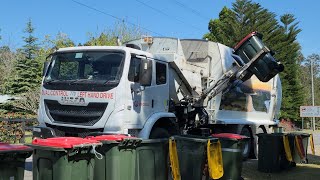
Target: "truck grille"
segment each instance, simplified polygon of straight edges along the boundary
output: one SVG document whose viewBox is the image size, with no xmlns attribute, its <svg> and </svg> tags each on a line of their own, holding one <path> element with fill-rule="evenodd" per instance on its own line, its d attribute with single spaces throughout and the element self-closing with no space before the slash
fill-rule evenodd
<svg viewBox="0 0 320 180">
<path fill-rule="evenodd" d="M 88 106 L 79 106 L 65 105 L 61 105 L 58 101 L 52 100 L 45 100 L 44 102 L 45 104 L 46 112 L 53 122 L 58 123 L 74 124 L 76 125 L 91 126 L 95 124 L 95 123 L 99 121 L 105 111 L 108 104 L 109 103 L 89 103 Z"/>
</svg>

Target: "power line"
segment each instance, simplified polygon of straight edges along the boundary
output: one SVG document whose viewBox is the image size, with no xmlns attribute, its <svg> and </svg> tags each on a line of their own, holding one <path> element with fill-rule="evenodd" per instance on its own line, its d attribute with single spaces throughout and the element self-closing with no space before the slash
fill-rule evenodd
<svg viewBox="0 0 320 180">
<path fill-rule="evenodd" d="M 209 18 L 203 15 L 203 14 L 196 10 L 180 2 L 176 0 L 173 0 L 175 3 L 176 4 L 185 9 L 188 10 L 188 11 L 193 13 L 205 20 L 208 21 L 208 19 L 212 19 L 210 18 Z"/>
<path fill-rule="evenodd" d="M 170 18 L 173 18 L 177 21 L 186 25 L 191 26 L 191 27 L 200 31 L 204 31 L 203 30 L 193 25 L 187 23 L 175 17 L 171 16 L 160 10 L 145 3 L 139 0 L 134 0 L 141 4 L 159 13 L 160 14 L 161 14 Z"/>
<path fill-rule="evenodd" d="M 156 32 L 144 27 L 136 25 L 136 24 L 129 21 L 128 20 L 124 21 L 124 19 L 118 17 L 111 14 L 110 14 L 98 9 L 85 4 L 74 0 L 72 0 L 73 2 L 78 4 L 82 6 L 95 11 L 105 15 L 113 18 L 126 23 L 132 25 L 136 27 L 140 27 L 140 28 L 152 33 L 160 36 L 164 36 L 161 34 Z"/>
</svg>

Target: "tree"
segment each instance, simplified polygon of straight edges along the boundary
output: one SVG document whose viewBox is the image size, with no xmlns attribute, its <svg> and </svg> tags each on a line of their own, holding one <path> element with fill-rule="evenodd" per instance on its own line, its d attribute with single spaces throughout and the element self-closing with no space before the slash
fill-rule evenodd
<svg viewBox="0 0 320 180">
<path fill-rule="evenodd" d="M 302 83 L 303 83 L 304 91 L 306 95 L 305 102 L 304 100 L 304 105 L 312 105 L 311 83 L 311 60 L 313 61 L 314 85 L 315 101 L 315 105 L 320 105 L 320 55 L 318 54 L 310 54 L 306 59 L 305 57 L 301 63 L 301 74 L 300 78 Z"/>
<path fill-rule="evenodd" d="M 34 28 L 32 25 L 31 19 L 27 22 L 27 26 L 24 32 L 28 35 L 25 37 L 23 37 L 25 44 L 22 48 L 17 50 L 17 60 L 14 67 L 14 72 L 12 76 L 11 76 L 6 84 L 6 93 L 13 94 L 19 94 L 24 93 L 31 90 L 39 87 L 41 80 L 41 67 L 39 62 L 36 58 L 37 52 L 39 48 L 37 42 L 37 38 L 33 36 Z"/>
<path fill-rule="evenodd" d="M 124 42 L 141 37 L 142 32 L 141 31 L 139 28 L 135 27 L 130 27 L 123 23 L 124 22 L 115 24 L 113 28 L 111 29 L 106 30 L 98 35 L 94 35 L 90 33 L 89 34 L 89 41 L 83 44 L 86 46 L 113 46 L 117 45 L 117 42 L 118 38 L 121 39 L 122 42 Z"/>
<path fill-rule="evenodd" d="M 312 64 L 313 70 L 314 92 L 315 107 L 320 105 L 320 55 L 318 54 L 312 54 L 303 59 L 303 60 L 300 67 L 301 71 L 300 80 L 301 78 L 302 86 L 304 87 L 303 91 L 304 91 L 306 97 L 303 105 L 312 105 L 312 95 L 311 76 L 311 59 L 313 62 L 313 66 Z M 316 122 L 319 126 L 319 118 L 316 118 Z"/>
<path fill-rule="evenodd" d="M 45 39 L 42 43 L 42 45 L 40 49 L 38 50 L 37 55 L 37 61 L 41 63 L 41 67 L 43 67 L 44 61 L 45 63 L 47 57 L 56 50 L 60 48 L 68 47 L 72 47 L 76 45 L 75 44 L 68 36 L 68 35 L 62 32 L 59 32 L 55 37 L 55 38 L 50 37 L 52 36 L 47 35 L 46 34 Z"/>
<path fill-rule="evenodd" d="M 60 48 L 68 47 L 72 47 L 76 45 L 75 44 L 68 36 L 68 35 L 62 32 L 59 32 L 53 40 L 48 34 L 45 38 L 44 45 L 43 49 L 51 51 Z"/>
<path fill-rule="evenodd" d="M 31 89 L 28 91 L 24 93 L 19 95 L 19 99 L 14 101 L 13 101 L 12 105 L 16 108 L 31 114 L 36 114 L 38 109 L 40 93 L 40 89 L 38 88 L 34 89 Z"/>
<path fill-rule="evenodd" d="M 4 92 L 5 87 L 5 83 L 9 78 L 13 71 L 14 67 L 14 63 L 16 60 L 16 54 L 10 50 L 11 49 L 7 46 L 3 46 L 1 47 L 0 48 L 0 94 Z"/>
<path fill-rule="evenodd" d="M 280 74 L 283 84 L 283 93 L 282 112 L 281 116 L 284 117 L 297 120 L 300 120 L 299 115 L 299 108 L 303 103 L 305 98 L 305 94 L 303 92 L 303 88 L 302 83 L 300 78 L 301 70 L 299 66 L 302 59 L 301 50 L 300 44 L 296 40 L 297 35 L 302 31 L 297 27 L 298 23 L 292 14 L 286 14 L 280 17 L 281 25 L 280 29 L 284 30 L 284 36 L 282 39 L 282 43 L 286 43 L 282 47 L 278 47 L 277 53 L 279 58 L 283 61 L 285 68 L 284 72 Z"/>
<path fill-rule="evenodd" d="M 283 118 L 288 118 L 298 120 L 299 118 L 298 111 L 299 113 L 299 107 L 304 101 L 303 89 L 299 77 L 300 71 L 299 66 L 302 56 L 300 50 L 301 49 L 299 44 L 296 40 L 297 35 L 300 33 L 301 29 L 298 28 L 298 24 L 293 14 L 286 14 L 280 17 L 280 22 L 276 19 L 276 15 L 260 5 L 249 0 L 238 0 L 232 5 L 232 9 L 224 7 L 219 14 L 219 19 L 210 20 L 208 28 L 210 33 L 205 34 L 204 37 L 212 41 L 218 42 L 233 47 L 244 37 L 251 32 L 257 31 L 263 34 L 263 40 L 268 47 L 276 53 L 275 58 L 279 60 L 284 64 L 285 68 L 284 72 L 280 74 L 282 80 L 283 94 L 281 116 Z"/>
</svg>

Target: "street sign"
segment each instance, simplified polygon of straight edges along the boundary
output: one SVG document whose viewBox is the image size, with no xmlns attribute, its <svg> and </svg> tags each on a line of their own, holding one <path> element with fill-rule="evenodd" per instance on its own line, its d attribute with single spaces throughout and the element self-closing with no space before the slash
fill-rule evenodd
<svg viewBox="0 0 320 180">
<path fill-rule="evenodd" d="M 320 117 L 320 106 L 300 106 L 300 117 Z"/>
</svg>

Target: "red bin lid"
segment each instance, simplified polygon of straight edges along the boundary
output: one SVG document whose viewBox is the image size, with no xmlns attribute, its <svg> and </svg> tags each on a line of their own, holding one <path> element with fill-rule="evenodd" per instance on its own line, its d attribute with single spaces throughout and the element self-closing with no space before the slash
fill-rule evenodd
<svg viewBox="0 0 320 180">
<path fill-rule="evenodd" d="M 134 138 L 129 136 L 123 135 L 101 135 L 99 136 L 90 136 L 86 138 L 89 139 L 99 141 L 122 141 L 123 139 L 132 138 Z"/>
<path fill-rule="evenodd" d="M 212 137 L 219 138 L 234 139 L 239 140 L 246 139 L 247 137 L 242 135 L 231 133 L 221 133 L 217 134 L 212 134 Z"/>
<path fill-rule="evenodd" d="M 33 150 L 30 147 L 22 145 L 15 145 L 6 143 L 2 143 L 1 141 L 0 146 L 0 152 L 3 151 L 18 151 Z"/>
<path fill-rule="evenodd" d="M 95 140 L 87 139 L 76 137 L 54 137 L 56 138 L 38 139 L 34 139 L 32 142 L 33 145 L 44 146 L 48 147 L 67 148 L 72 148 L 75 146 L 80 145 L 84 145 L 99 144 L 99 142 Z"/>
<path fill-rule="evenodd" d="M 256 36 L 260 33 L 256 32 L 252 32 L 250 33 L 245 37 L 238 43 L 236 45 L 234 48 L 234 50 L 236 50 L 242 46 L 243 43 L 244 45 L 244 41 L 245 42 L 250 38 L 253 36 Z"/>
</svg>

